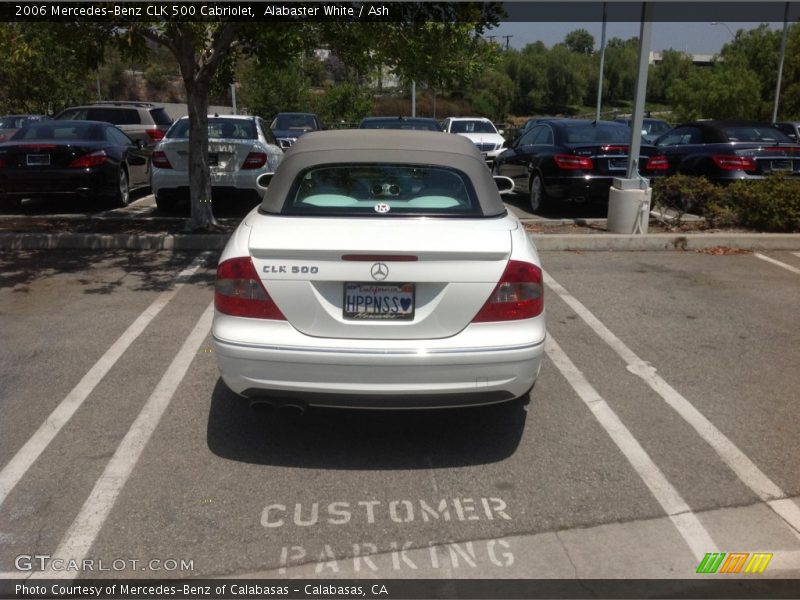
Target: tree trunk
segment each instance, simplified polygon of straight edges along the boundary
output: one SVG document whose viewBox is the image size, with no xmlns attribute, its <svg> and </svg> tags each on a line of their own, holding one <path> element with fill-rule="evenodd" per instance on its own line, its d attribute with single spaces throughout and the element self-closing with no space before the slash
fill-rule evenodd
<svg viewBox="0 0 800 600">
<path fill-rule="evenodd" d="M 190 126 L 189 149 L 189 180 L 191 211 L 191 217 L 186 226 L 187 230 L 213 229 L 219 226 L 212 212 L 212 198 L 210 176 L 208 160 L 208 84 L 202 81 L 185 79 L 187 96 L 188 116 Z"/>
</svg>

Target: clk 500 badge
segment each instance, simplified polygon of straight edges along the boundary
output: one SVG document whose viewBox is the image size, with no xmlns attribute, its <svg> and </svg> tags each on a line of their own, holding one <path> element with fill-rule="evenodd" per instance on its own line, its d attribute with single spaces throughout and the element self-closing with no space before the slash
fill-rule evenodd
<svg viewBox="0 0 800 600">
<path fill-rule="evenodd" d="M 286 265 L 265 265 L 262 269 L 264 273 L 276 274 L 277 273 L 306 274 L 317 274 L 319 270 L 318 266 L 296 265 L 290 267 Z"/>
</svg>

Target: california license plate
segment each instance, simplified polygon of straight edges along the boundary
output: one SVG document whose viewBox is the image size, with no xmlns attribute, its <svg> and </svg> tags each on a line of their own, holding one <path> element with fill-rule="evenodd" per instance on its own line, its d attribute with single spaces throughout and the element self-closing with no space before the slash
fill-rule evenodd
<svg viewBox="0 0 800 600">
<path fill-rule="evenodd" d="M 27 154 L 26 157 L 26 164 L 29 166 L 46 166 L 50 165 L 50 154 Z"/>
<path fill-rule="evenodd" d="M 385 284 L 346 282 L 344 288 L 344 300 L 343 315 L 345 319 L 358 320 L 412 320 L 414 316 L 415 292 L 415 287 L 413 283 L 399 284 Z"/>
<path fill-rule="evenodd" d="M 628 159 L 609 159 L 609 169 L 617 169 L 622 170 L 627 169 Z"/>
</svg>

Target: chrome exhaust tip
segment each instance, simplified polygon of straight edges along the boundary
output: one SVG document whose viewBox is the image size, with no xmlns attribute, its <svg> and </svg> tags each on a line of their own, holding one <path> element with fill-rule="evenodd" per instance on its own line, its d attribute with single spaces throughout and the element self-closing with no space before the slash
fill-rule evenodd
<svg viewBox="0 0 800 600">
<path fill-rule="evenodd" d="M 269 413 L 274 411 L 276 407 L 273 401 L 267 399 L 259 398 L 255 399 L 252 399 L 249 404 L 251 410 L 258 413 Z"/>
<path fill-rule="evenodd" d="M 280 404 L 278 408 L 279 414 L 291 417 L 299 417 L 304 415 L 306 411 L 306 407 L 305 405 L 293 402 L 286 402 Z"/>
</svg>

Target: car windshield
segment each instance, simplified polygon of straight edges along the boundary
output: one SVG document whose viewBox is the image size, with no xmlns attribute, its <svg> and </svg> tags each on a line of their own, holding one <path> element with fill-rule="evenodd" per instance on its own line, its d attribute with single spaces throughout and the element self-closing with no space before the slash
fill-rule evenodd
<svg viewBox="0 0 800 600">
<path fill-rule="evenodd" d="M 258 137 L 254 121 L 246 119 L 208 118 L 208 135 L 210 139 L 231 139 L 254 140 Z M 175 124 L 168 132 L 166 137 L 172 139 L 188 139 L 189 135 L 189 120 L 184 118 L 179 120 Z"/>
<path fill-rule="evenodd" d="M 298 115 L 278 115 L 273 121 L 271 125 L 271 129 L 286 130 L 313 131 L 317 130 L 317 126 L 315 118 L 311 115 L 296 114 Z"/>
<path fill-rule="evenodd" d="M 650 135 L 660 135 L 670 130 L 671 126 L 667 123 L 663 121 L 655 120 L 652 121 L 646 120 L 643 123 L 643 129 L 647 131 Z"/>
<path fill-rule="evenodd" d="M 105 126 L 95 123 L 64 123 L 51 121 L 46 124 L 42 124 L 30 125 L 19 130 L 15 134 L 11 139 L 16 140 L 87 140 L 98 141 L 104 139 L 103 130 Z"/>
<path fill-rule="evenodd" d="M 302 215 L 363 216 L 367 217 L 386 216 L 433 215 L 446 216 L 481 216 L 480 207 L 473 187 L 464 173 L 447 167 L 409 164 L 335 164 L 308 168 L 299 174 L 293 185 L 283 209 L 283 214 Z"/>
<path fill-rule="evenodd" d="M 442 131 L 437 122 L 433 120 L 405 119 L 396 119 L 374 119 L 366 120 L 361 123 L 360 128 L 371 129 L 392 129 L 413 130 L 436 131 Z"/>
<path fill-rule="evenodd" d="M 732 142 L 765 142 L 769 143 L 782 142 L 791 142 L 791 139 L 778 130 L 770 126 L 734 126 L 730 127 L 724 127 L 723 130 L 728 140 Z"/>
<path fill-rule="evenodd" d="M 630 129 L 626 126 L 621 124 L 603 123 L 594 124 L 590 123 L 574 123 L 564 124 L 565 140 L 568 143 L 625 143 L 630 141 Z"/>
<path fill-rule="evenodd" d="M 451 133 L 479 133 L 496 134 L 497 132 L 494 126 L 490 122 L 478 120 L 472 120 L 468 121 L 452 121 L 450 129 Z"/>
</svg>

